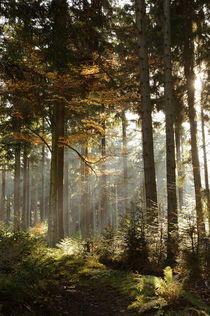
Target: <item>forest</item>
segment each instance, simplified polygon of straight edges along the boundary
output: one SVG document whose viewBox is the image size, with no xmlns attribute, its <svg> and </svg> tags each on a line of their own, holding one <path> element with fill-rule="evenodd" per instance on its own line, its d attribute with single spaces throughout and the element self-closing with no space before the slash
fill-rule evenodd
<svg viewBox="0 0 210 316">
<path fill-rule="evenodd" d="M 209 174 L 210 154 L 210 3 L 206 0 L 0 0 L 0 316 L 66 316 L 112 316 L 125 315 L 210 316 L 210 200 Z"/>
</svg>

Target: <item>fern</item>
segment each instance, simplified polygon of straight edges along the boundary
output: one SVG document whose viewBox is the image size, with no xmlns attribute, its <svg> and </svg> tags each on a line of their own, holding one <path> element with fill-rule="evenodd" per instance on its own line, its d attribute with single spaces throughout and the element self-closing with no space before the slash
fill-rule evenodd
<svg viewBox="0 0 210 316">
<path fill-rule="evenodd" d="M 155 281 L 156 282 L 155 287 L 155 294 L 159 297 L 163 298 L 168 304 L 168 305 L 173 304 L 175 304 L 180 298 L 183 294 L 183 286 L 184 278 L 182 282 L 180 282 L 173 274 L 172 270 L 169 266 L 164 269 L 164 279 L 160 278 L 156 278 Z"/>
<path fill-rule="evenodd" d="M 136 299 L 129 307 L 129 309 L 138 309 L 138 313 L 143 313 L 152 309 L 157 308 L 160 310 L 165 306 L 174 305 L 182 297 L 184 292 L 183 289 L 183 285 L 184 279 L 181 283 L 173 274 L 173 270 L 169 267 L 164 268 L 164 278 L 162 278 L 151 276 L 144 276 L 136 279 L 140 286 L 136 286 L 139 290 L 139 295 L 137 295 Z"/>
</svg>

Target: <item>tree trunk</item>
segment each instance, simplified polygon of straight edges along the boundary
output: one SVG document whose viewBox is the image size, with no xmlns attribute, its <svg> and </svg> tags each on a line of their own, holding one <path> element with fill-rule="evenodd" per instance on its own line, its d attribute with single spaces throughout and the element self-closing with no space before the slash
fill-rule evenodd
<svg viewBox="0 0 210 316">
<path fill-rule="evenodd" d="M 28 191 L 29 181 L 29 160 L 27 156 L 28 152 L 27 150 L 27 146 L 26 143 L 24 147 L 23 158 L 23 200 L 22 219 L 22 225 L 24 230 L 27 230 L 29 226 L 29 189 Z"/>
<path fill-rule="evenodd" d="M 127 127 L 127 123 L 125 113 L 125 111 L 123 111 L 122 116 L 122 128 L 123 146 L 123 192 L 124 208 L 123 206 L 124 213 L 125 213 L 128 207 L 128 175 L 127 156 L 127 130 L 126 132 Z"/>
<path fill-rule="evenodd" d="M 15 230 L 19 230 L 20 228 L 20 167 L 21 169 L 20 164 L 21 150 L 20 145 L 18 142 L 15 147 L 15 164 L 14 183 L 14 226 Z"/>
<path fill-rule="evenodd" d="M 34 212 L 34 221 L 33 225 L 36 226 L 39 221 L 40 223 L 40 216 L 38 202 L 39 200 L 38 187 L 37 183 L 34 182 L 34 207 L 35 205 Z"/>
<path fill-rule="evenodd" d="M 115 221 L 116 229 L 118 229 L 119 225 L 119 217 L 118 202 L 118 188 L 117 183 L 114 188 L 115 200 Z"/>
<path fill-rule="evenodd" d="M 57 100 L 53 107 L 52 130 L 52 147 L 51 170 L 50 190 L 49 231 L 48 237 L 50 246 L 54 246 L 59 241 L 64 238 L 63 208 L 63 191 L 64 157 L 64 147 L 59 142 L 64 140 L 65 120 L 65 108 L 63 102 Z M 68 5 L 66 0 L 53 0 L 51 4 L 51 10 L 53 17 L 52 44 L 52 65 L 54 69 L 59 75 L 64 73 L 67 65 L 67 41 L 68 37 L 67 32 L 67 23 Z"/>
<path fill-rule="evenodd" d="M 6 172 L 3 168 L 2 172 L 2 176 L 1 191 L 1 204 L 0 217 L 0 221 L 5 222 L 6 218 Z"/>
<path fill-rule="evenodd" d="M 209 188 L 208 171 L 208 163 L 207 158 L 206 143 L 205 126 L 204 113 L 203 109 L 203 105 L 201 105 L 201 116 L 202 134 L 203 150 L 204 168 L 205 188 L 206 194 L 208 218 L 208 226 L 209 236 L 210 234 L 210 192 Z"/>
<path fill-rule="evenodd" d="M 41 168 L 41 186 L 40 203 L 40 217 L 42 223 L 46 218 L 45 203 L 45 145 L 43 142 L 42 147 L 42 151 Z M 42 121 L 42 132 L 44 135 L 45 130 L 44 123 L 44 118 Z"/>
<path fill-rule="evenodd" d="M 70 195 L 69 188 L 69 150 L 67 147 L 65 151 L 64 171 L 64 235 L 67 236 L 70 234 L 70 219 L 69 200 L 69 193 Z"/>
<path fill-rule="evenodd" d="M 82 238 L 85 239 L 91 236 L 93 222 L 90 204 L 89 180 L 89 171 L 87 166 L 81 160 L 81 230 Z M 88 156 L 88 145 L 87 143 L 83 145 L 82 150 L 82 155 L 86 157 Z"/>
<path fill-rule="evenodd" d="M 197 124 L 196 120 L 195 99 L 195 93 L 194 82 L 195 78 L 194 69 L 194 50 L 193 27 L 193 9 L 191 5 L 191 1 L 185 0 L 184 3 L 184 7 L 186 14 L 185 27 L 185 31 L 188 37 L 185 39 L 184 52 L 184 68 L 187 86 L 187 97 L 189 116 L 190 128 L 190 132 L 191 138 L 190 140 L 191 146 L 192 162 L 194 181 L 196 209 L 197 224 L 198 238 L 201 239 L 205 236 L 205 228 L 203 215 L 203 211 L 201 191 L 201 183 L 200 168 L 198 152 L 197 141 Z"/>
<path fill-rule="evenodd" d="M 177 255 L 178 249 L 178 212 L 177 208 L 176 187 L 176 173 L 175 152 L 174 129 L 174 119 L 175 115 L 174 108 L 172 93 L 172 74 L 171 55 L 170 12 L 170 0 L 163 0 L 164 8 L 164 64 L 165 86 L 164 96 L 165 100 L 166 127 L 166 158 L 167 180 L 167 194 L 168 226 L 167 249 L 167 259 L 170 264 L 174 264 Z"/>
<path fill-rule="evenodd" d="M 184 175 L 182 163 L 182 151 L 181 147 L 182 141 L 182 137 L 181 128 L 182 130 L 181 124 L 177 122 L 176 124 L 175 131 L 176 148 L 177 166 L 178 187 L 177 191 L 178 195 L 178 207 L 181 212 L 183 205 L 183 179 Z"/>
<path fill-rule="evenodd" d="M 58 205 L 57 208 L 58 234 L 57 239 L 58 237 L 58 241 L 64 238 L 64 207 L 63 203 L 64 179 L 64 147 L 59 144 L 60 139 L 62 142 L 64 138 L 64 129 L 65 121 L 64 116 L 65 116 L 64 112 L 64 108 L 63 104 L 59 104 L 57 108 L 57 126 L 58 142 L 57 147 L 58 145 L 57 154 L 58 155 L 57 162 L 57 186 L 58 202 L 57 200 Z"/>
<path fill-rule="evenodd" d="M 52 147 L 51 158 L 50 179 L 50 191 L 49 204 L 48 225 L 48 242 L 50 247 L 54 247 L 56 245 L 57 239 L 57 212 L 58 214 L 57 208 L 58 204 L 57 191 L 57 178 L 58 172 L 57 174 L 58 158 L 57 152 L 58 148 L 58 138 L 56 130 L 56 115 L 55 108 L 53 109 L 52 126 Z"/>
<path fill-rule="evenodd" d="M 107 209 L 108 211 L 107 202 L 107 184 L 106 165 L 105 157 L 106 155 L 106 138 L 105 134 L 102 136 L 101 143 L 101 155 L 104 159 L 103 161 L 102 159 L 101 170 L 101 182 L 100 186 L 101 190 L 100 196 L 101 194 L 100 201 L 100 225 L 101 233 L 104 233 L 109 220 L 108 218 Z M 106 128 L 106 124 L 105 121 L 103 121 L 102 126 L 105 132 Z"/>
<path fill-rule="evenodd" d="M 26 199 L 27 205 L 27 227 L 29 227 L 31 223 L 30 218 L 31 214 L 30 213 L 30 193 L 31 195 L 30 188 L 31 185 L 30 180 L 30 161 L 28 157 L 27 165 L 26 182 L 26 191 L 27 201 Z"/>
<path fill-rule="evenodd" d="M 140 74 L 141 105 L 140 111 L 142 116 L 142 126 L 143 148 L 144 173 L 145 185 L 146 200 L 147 216 L 148 224 L 153 226 L 157 226 L 157 193 L 156 189 L 155 166 L 154 158 L 153 139 L 152 112 L 152 107 L 150 97 L 149 71 L 148 60 L 148 55 L 146 45 L 146 26 L 145 17 L 146 13 L 145 2 L 144 0 L 135 0 L 136 8 L 136 22 L 138 34 L 138 50 L 139 54 Z"/>
<path fill-rule="evenodd" d="M 30 222 L 30 226 L 34 226 L 35 210 L 36 205 L 34 204 L 36 203 L 35 200 L 36 199 L 35 194 L 35 185 L 34 170 L 32 170 L 31 180 L 30 189 L 30 216 L 29 218 Z"/>
<path fill-rule="evenodd" d="M 11 203 L 10 199 L 11 201 L 10 195 L 7 195 L 6 206 L 6 225 L 8 228 L 11 220 Z"/>
</svg>

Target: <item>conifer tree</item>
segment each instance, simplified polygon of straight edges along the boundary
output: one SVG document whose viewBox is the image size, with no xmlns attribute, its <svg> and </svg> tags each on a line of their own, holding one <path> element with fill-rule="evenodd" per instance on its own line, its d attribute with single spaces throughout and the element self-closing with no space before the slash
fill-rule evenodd
<svg viewBox="0 0 210 316">
<path fill-rule="evenodd" d="M 140 85 L 141 99 L 140 108 L 139 112 L 141 113 L 142 123 L 143 152 L 145 186 L 146 202 L 148 224 L 154 225 L 157 221 L 157 193 L 156 186 L 155 169 L 154 154 L 153 137 L 152 114 L 152 106 L 150 96 L 149 68 L 148 61 L 148 57 L 146 37 L 146 5 L 144 0 L 135 0 L 136 15 L 136 19 L 138 43 L 139 64 L 140 68 Z"/>
</svg>

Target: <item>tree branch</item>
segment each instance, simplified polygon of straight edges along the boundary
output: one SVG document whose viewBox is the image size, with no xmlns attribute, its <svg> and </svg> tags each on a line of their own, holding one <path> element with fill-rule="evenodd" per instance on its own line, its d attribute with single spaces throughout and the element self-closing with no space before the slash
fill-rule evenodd
<svg viewBox="0 0 210 316">
<path fill-rule="evenodd" d="M 40 134 L 28 127 L 25 127 L 32 132 L 34 134 L 40 138 L 47 147 L 48 148 L 51 153 L 52 151 L 52 150 L 48 143 L 46 141 Z"/>
<path fill-rule="evenodd" d="M 64 142 L 60 142 L 58 143 L 64 146 L 66 146 L 75 152 L 85 164 L 85 165 L 91 169 L 96 176 L 97 176 L 96 172 L 95 171 L 91 165 L 92 162 L 87 161 L 84 157 L 84 156 L 81 155 L 76 149 Z"/>
</svg>

